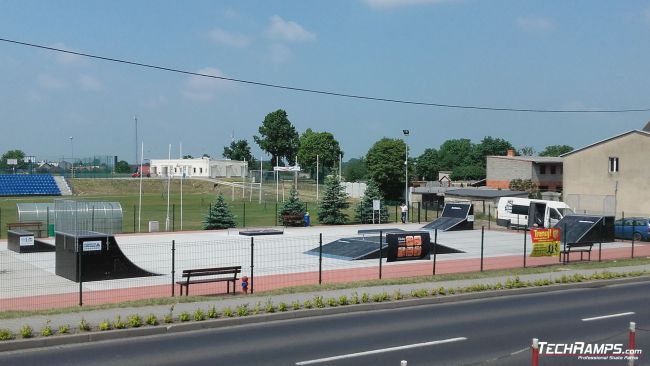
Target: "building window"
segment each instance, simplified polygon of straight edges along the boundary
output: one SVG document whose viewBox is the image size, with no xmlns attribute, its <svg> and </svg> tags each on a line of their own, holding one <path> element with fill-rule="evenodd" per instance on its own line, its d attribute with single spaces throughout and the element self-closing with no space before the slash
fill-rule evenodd
<svg viewBox="0 0 650 366">
<path fill-rule="evenodd" d="M 551 166 L 550 167 L 550 174 L 556 174 L 557 168 L 557 166 L 553 165 Z"/>
<path fill-rule="evenodd" d="M 196 173 L 196 169 L 195 166 L 193 169 L 193 173 Z"/>
<path fill-rule="evenodd" d="M 540 174 L 546 174 L 546 165 L 542 164 L 539 166 Z"/>
<path fill-rule="evenodd" d="M 200 168 L 199 167 L 200 171 L 199 173 L 202 174 L 203 173 L 202 170 L 204 169 Z"/>
<path fill-rule="evenodd" d="M 609 173 L 617 173 L 619 170 L 619 161 L 618 157 L 609 157 Z"/>
</svg>

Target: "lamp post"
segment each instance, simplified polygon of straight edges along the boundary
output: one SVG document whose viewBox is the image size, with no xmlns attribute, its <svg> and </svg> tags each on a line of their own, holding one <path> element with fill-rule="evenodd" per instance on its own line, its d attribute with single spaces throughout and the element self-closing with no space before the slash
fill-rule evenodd
<svg viewBox="0 0 650 366">
<path fill-rule="evenodd" d="M 70 136 L 69 139 L 70 139 L 71 147 L 71 176 L 73 180 L 74 178 L 74 151 L 73 136 Z"/>
<path fill-rule="evenodd" d="M 405 137 L 404 141 L 405 143 L 405 163 L 404 161 L 405 169 L 405 203 L 408 208 L 409 206 L 408 185 L 408 146 L 406 138 L 407 137 L 409 136 L 410 131 L 404 128 L 403 133 Z M 408 217 L 406 219 L 408 222 Z"/>
</svg>

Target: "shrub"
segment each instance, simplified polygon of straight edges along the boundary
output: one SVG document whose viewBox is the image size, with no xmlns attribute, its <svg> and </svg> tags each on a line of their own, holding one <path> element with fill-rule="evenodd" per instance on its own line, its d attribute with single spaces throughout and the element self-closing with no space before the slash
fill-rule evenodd
<svg viewBox="0 0 650 366">
<path fill-rule="evenodd" d="M 311 300 L 305 300 L 303 305 L 305 309 L 312 309 L 314 305 L 313 304 Z"/>
<path fill-rule="evenodd" d="M 98 329 L 101 331 L 107 331 L 112 329 L 111 323 L 107 320 L 103 320 L 105 321 L 100 322 L 98 326 Z"/>
<path fill-rule="evenodd" d="M 400 300 L 404 299 L 404 296 L 399 289 L 397 290 L 395 290 L 393 294 L 393 300 Z"/>
<path fill-rule="evenodd" d="M 262 313 L 262 307 L 261 302 L 258 302 L 253 309 L 253 314 L 256 315 Z"/>
<path fill-rule="evenodd" d="M 298 310 L 302 307 L 301 306 L 300 302 L 296 301 L 293 301 L 292 304 L 292 309 L 294 310 Z"/>
<path fill-rule="evenodd" d="M 46 320 L 46 325 L 42 328 L 41 333 L 42 336 L 47 337 L 51 336 L 55 333 L 50 325 L 50 320 Z"/>
<path fill-rule="evenodd" d="M 11 340 L 15 338 L 14 334 L 9 330 L 7 329 L 0 329 L 0 341 L 2 341 Z"/>
<path fill-rule="evenodd" d="M 249 306 L 248 304 L 238 305 L 236 311 L 237 311 L 237 315 L 241 317 L 244 317 L 249 315 Z"/>
<path fill-rule="evenodd" d="M 170 313 L 164 315 L 164 320 L 163 318 L 164 323 L 169 324 L 174 322 L 173 315 Z"/>
<path fill-rule="evenodd" d="M 376 302 L 390 301 L 390 296 L 386 293 L 388 292 L 383 292 L 381 293 L 375 294 L 373 297 L 373 301 Z"/>
<path fill-rule="evenodd" d="M 412 297 L 421 298 L 429 296 L 429 291 L 426 289 L 421 289 L 417 290 L 413 289 L 412 291 L 411 289 L 411 295 Z"/>
<path fill-rule="evenodd" d="M 186 311 L 184 311 L 179 314 L 179 320 L 182 322 L 186 322 L 190 320 L 190 314 Z"/>
<path fill-rule="evenodd" d="M 364 292 L 362 295 L 361 300 L 362 303 L 366 303 L 370 302 L 370 298 L 369 294 Z"/>
<path fill-rule="evenodd" d="M 121 317 L 118 315 L 116 318 L 116 319 L 113 324 L 113 327 L 116 329 L 123 329 L 127 328 L 127 323 L 121 320 Z"/>
<path fill-rule="evenodd" d="M 282 302 L 280 302 L 278 306 L 278 310 L 281 312 L 286 312 L 288 309 L 288 307 L 286 303 Z"/>
<path fill-rule="evenodd" d="M 134 315 L 130 315 L 127 319 L 128 326 L 133 328 L 137 328 L 142 326 L 143 325 L 143 321 L 141 316 L 138 314 L 132 314 Z"/>
<path fill-rule="evenodd" d="M 203 310 L 199 309 L 196 309 L 193 315 L 194 320 L 197 321 L 202 321 L 206 319 L 206 316 Z"/>
<path fill-rule="evenodd" d="M 26 325 L 24 325 L 20 330 L 20 335 L 21 333 L 22 338 L 32 338 L 33 336 L 33 330 L 30 326 Z"/>
<path fill-rule="evenodd" d="M 233 310 L 229 307 L 225 307 L 222 311 L 223 316 L 226 317 L 234 317 L 235 314 Z"/>
<path fill-rule="evenodd" d="M 324 308 L 325 306 L 324 300 L 322 296 L 316 296 L 314 299 L 314 303 L 317 308 Z"/>
<path fill-rule="evenodd" d="M 90 331 L 91 329 L 91 327 L 89 323 L 83 318 L 80 321 L 79 326 L 79 330 L 82 331 Z"/>
<path fill-rule="evenodd" d="M 146 323 L 147 324 L 151 326 L 155 326 L 159 324 L 159 322 L 155 314 L 149 314 L 146 319 L 145 321 Z"/>
<path fill-rule="evenodd" d="M 359 304 L 360 302 L 360 300 L 357 293 L 355 292 L 351 295 L 350 299 L 350 303 L 353 304 Z"/>
<path fill-rule="evenodd" d="M 328 298 L 327 301 L 328 306 L 333 307 L 334 307 L 338 306 L 338 302 L 336 298 Z"/>
<path fill-rule="evenodd" d="M 58 331 L 61 334 L 65 334 L 69 333 L 70 329 L 70 325 L 66 324 L 67 325 L 63 325 L 59 326 Z"/>
<path fill-rule="evenodd" d="M 207 317 L 211 319 L 217 318 L 218 314 L 215 306 L 211 306 L 207 313 Z"/>
<path fill-rule="evenodd" d="M 268 299 L 265 306 L 265 311 L 268 313 L 274 313 L 276 309 L 271 299 Z"/>
<path fill-rule="evenodd" d="M 338 301 L 339 305 L 344 306 L 349 304 L 349 300 L 348 300 L 347 296 L 343 295 L 340 295 Z"/>
<path fill-rule="evenodd" d="M 443 287 L 439 287 L 437 290 L 437 294 L 440 295 L 444 295 L 442 296 L 446 295 L 446 289 Z"/>
</svg>

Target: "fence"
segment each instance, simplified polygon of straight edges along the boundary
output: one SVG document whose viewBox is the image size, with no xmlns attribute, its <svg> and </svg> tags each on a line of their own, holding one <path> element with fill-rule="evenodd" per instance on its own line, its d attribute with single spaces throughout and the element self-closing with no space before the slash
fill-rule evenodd
<svg viewBox="0 0 650 366">
<path fill-rule="evenodd" d="M 326 244 L 353 236 L 379 247 L 379 243 L 357 233 L 347 235 L 324 233 L 316 233 L 316 229 L 305 229 L 315 234 L 249 237 L 229 235 L 226 231 L 189 234 L 163 234 L 165 238 L 176 237 L 170 240 L 151 241 L 151 237 L 135 236 L 118 236 L 119 248 L 129 260 L 142 269 L 157 274 L 153 276 L 95 281 L 84 281 L 83 276 L 80 283 L 57 276 L 55 253 L 19 254 L 0 248 L 0 311 L 42 309 L 174 296 L 179 294 L 177 284 L 182 270 L 226 266 L 242 266 L 241 276 L 248 276 L 250 292 L 255 293 L 281 288 L 297 286 L 423 276 L 427 277 L 442 274 L 542 266 L 559 263 L 558 257 L 530 257 L 531 247 L 528 231 L 487 230 L 482 227 L 475 230 L 451 232 L 431 232 L 431 240 L 438 244 L 428 260 L 405 261 L 388 263 L 382 251 L 376 259 L 354 260 L 343 260 L 322 251 Z M 592 261 L 650 255 L 649 243 L 615 242 L 594 246 Z M 227 292 L 223 283 L 191 285 L 190 295 L 215 295 Z M 451 254 L 447 248 L 459 251 Z"/>
</svg>

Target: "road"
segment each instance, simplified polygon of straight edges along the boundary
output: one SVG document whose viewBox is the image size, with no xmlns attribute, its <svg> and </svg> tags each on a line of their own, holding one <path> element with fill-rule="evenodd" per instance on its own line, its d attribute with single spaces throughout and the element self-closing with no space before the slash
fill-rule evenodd
<svg viewBox="0 0 650 366">
<path fill-rule="evenodd" d="M 0 365 L 238 365 L 383 365 L 398 366 L 401 360 L 407 360 L 409 365 L 530 365 L 529 345 L 533 336 L 550 343 L 583 341 L 589 343 L 622 343 L 627 347 L 627 328 L 630 321 L 635 321 L 640 329 L 637 333 L 637 348 L 650 353 L 650 305 L 650 281 L 639 283 L 526 295 L 508 296 L 488 299 L 300 319 L 165 335 L 0 354 Z M 578 361 L 575 356 L 544 356 L 540 365 L 626 365 L 627 361 Z M 641 356 L 636 365 L 649 364 L 647 354 Z M 587 321 L 582 319 L 618 315 Z"/>
</svg>

